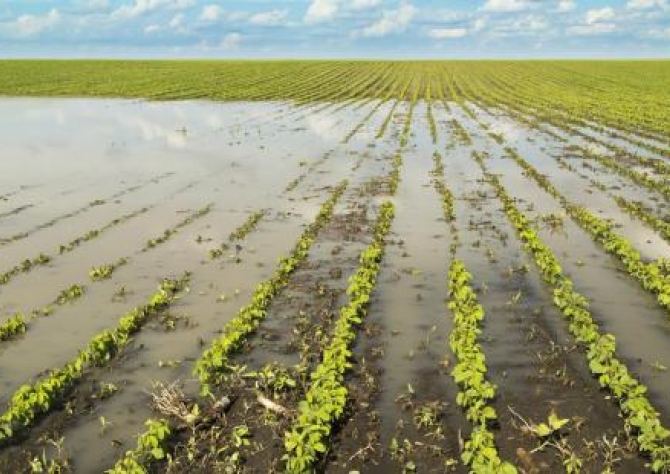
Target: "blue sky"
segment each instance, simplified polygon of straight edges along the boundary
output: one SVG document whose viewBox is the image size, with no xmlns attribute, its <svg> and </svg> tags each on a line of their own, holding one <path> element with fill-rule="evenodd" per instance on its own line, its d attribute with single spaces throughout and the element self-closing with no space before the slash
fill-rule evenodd
<svg viewBox="0 0 670 474">
<path fill-rule="evenodd" d="M 233 58 L 282 57 L 460 58 L 479 57 L 670 57 L 670 0 L 287 0 L 283 1 L 249 0 L 243 2 L 203 0 L 0 0 L 0 57 L 229 57 Z"/>
</svg>

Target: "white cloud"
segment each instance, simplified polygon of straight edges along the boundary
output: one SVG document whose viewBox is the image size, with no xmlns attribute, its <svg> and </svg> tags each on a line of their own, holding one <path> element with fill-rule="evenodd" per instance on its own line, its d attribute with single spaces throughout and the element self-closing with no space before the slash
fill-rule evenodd
<svg viewBox="0 0 670 474">
<path fill-rule="evenodd" d="M 145 34 L 150 34 L 160 30 L 160 26 L 155 24 L 153 24 L 145 27 L 144 30 Z"/>
<path fill-rule="evenodd" d="M 112 18 L 134 18 L 150 12 L 164 8 L 169 9 L 185 9 L 195 4 L 195 0 L 134 0 L 133 4 L 126 5 L 122 5 L 112 12 Z"/>
<path fill-rule="evenodd" d="M 592 36 L 603 35 L 613 33 L 616 29 L 616 25 L 612 23 L 593 23 L 595 24 L 579 25 L 573 26 L 567 29 L 567 33 L 572 35 L 579 36 Z"/>
<path fill-rule="evenodd" d="M 248 19 L 251 24 L 263 26 L 275 26 L 279 25 L 284 24 L 288 15 L 288 10 L 273 10 L 271 11 L 263 12 L 253 15 Z"/>
<path fill-rule="evenodd" d="M 484 18 L 476 18 L 473 24 L 473 29 L 475 32 L 479 32 L 485 28 L 487 24 L 487 20 Z"/>
<path fill-rule="evenodd" d="M 226 50 L 231 50 L 238 49 L 242 42 L 242 36 L 238 33 L 228 33 L 223 39 L 221 43 L 221 47 Z"/>
<path fill-rule="evenodd" d="M 183 22 L 184 18 L 184 14 L 182 13 L 178 13 L 170 20 L 169 25 L 170 28 L 177 28 L 181 26 Z"/>
<path fill-rule="evenodd" d="M 0 24 L 0 31 L 4 30 L 13 36 L 24 38 L 37 35 L 42 32 L 51 29 L 61 21 L 62 17 L 59 11 L 55 8 L 43 15 L 24 15 L 20 16 L 13 21 L 8 23 Z"/>
<path fill-rule="evenodd" d="M 610 7 L 606 7 L 599 9 L 594 9 L 587 11 L 586 16 L 586 23 L 589 25 L 593 25 L 597 23 L 610 20 L 614 18 L 615 14 L 614 10 Z"/>
<path fill-rule="evenodd" d="M 670 27 L 667 28 L 663 30 L 658 29 L 650 30 L 649 35 L 653 38 L 662 39 L 666 39 L 670 40 Z"/>
<path fill-rule="evenodd" d="M 91 9 L 101 10 L 107 8 L 109 5 L 109 0 L 89 0 L 85 2 L 85 6 Z"/>
<path fill-rule="evenodd" d="M 428 36 L 434 39 L 453 39 L 465 37 L 468 33 L 468 30 L 465 28 L 442 28 L 438 29 L 432 29 L 428 32 Z"/>
<path fill-rule="evenodd" d="M 395 10 L 383 10 L 381 19 L 374 23 L 354 33 L 354 36 L 373 37 L 383 37 L 394 33 L 398 33 L 406 30 L 417 12 L 417 8 L 410 4 L 406 4 Z"/>
<path fill-rule="evenodd" d="M 199 18 L 204 21 L 216 21 L 224 14 L 223 10 L 220 6 L 216 5 L 207 5 L 203 7 L 202 12 Z"/>
<path fill-rule="evenodd" d="M 304 17 L 304 21 L 309 24 L 319 23 L 333 19 L 339 10 L 339 0 L 313 0 L 308 9 Z"/>
<path fill-rule="evenodd" d="M 657 6 L 664 9 L 668 7 L 667 0 L 629 0 L 626 5 L 627 8 L 633 10 L 644 10 L 651 9 Z"/>
<path fill-rule="evenodd" d="M 353 0 L 351 3 L 351 8 L 354 10 L 363 10 L 377 7 L 382 4 L 382 0 Z"/>
<path fill-rule="evenodd" d="M 576 4 L 574 0 L 560 0 L 557 5 L 556 10 L 558 12 L 568 12 L 572 11 L 576 8 Z"/>
<path fill-rule="evenodd" d="M 529 5 L 526 0 L 487 0 L 482 9 L 483 11 L 494 12 L 517 12 L 525 10 L 529 8 Z"/>
</svg>

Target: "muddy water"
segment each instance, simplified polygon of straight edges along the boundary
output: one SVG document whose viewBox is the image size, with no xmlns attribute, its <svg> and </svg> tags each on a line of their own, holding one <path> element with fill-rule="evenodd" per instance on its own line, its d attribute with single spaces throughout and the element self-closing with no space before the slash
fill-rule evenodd
<svg viewBox="0 0 670 474">
<path fill-rule="evenodd" d="M 440 403 L 442 414 L 439 423 L 447 437 L 439 443 L 449 457 L 458 457 L 458 430 L 465 425 L 453 403 L 456 391 L 446 368 L 445 361 L 448 357 L 447 337 L 451 326 L 445 304 L 449 246 L 451 242 L 449 228 L 443 217 L 441 202 L 432 184 L 430 172 L 434 167 L 432 156 L 435 151 L 427 120 L 425 103 L 415 107 L 408 146 L 401 153 L 404 163 L 396 197 L 396 214 L 389 243 L 368 320 L 378 322 L 383 328 L 381 337 L 384 351 L 379 363 L 382 369 L 379 400 L 373 408 L 380 413 L 380 443 L 386 451 L 394 438 L 399 442 L 408 437 L 413 442 L 429 441 L 412 431 L 414 411 L 404 408 L 398 398 L 409 394 L 413 404 L 420 406 L 430 403 Z M 437 122 L 440 143 L 444 143 L 450 138 L 445 126 L 444 110 L 434 107 L 433 112 Z M 417 453 L 411 457 L 420 470 L 433 469 L 435 460 L 425 459 L 426 452 L 417 446 Z M 399 465 L 391 460 L 387 452 L 380 462 L 389 470 L 399 469 Z M 404 117 L 392 125 L 393 135 L 400 133 L 404 126 Z"/>
<path fill-rule="evenodd" d="M 278 255 L 286 254 L 302 229 L 293 222 L 280 221 L 264 223 L 242 243 L 241 264 L 222 263 L 218 264 L 202 263 L 195 271 L 190 293 L 184 298 L 175 313 L 189 316 L 193 326 L 175 332 L 149 331 L 140 334 L 135 345 L 143 349 L 122 365 L 120 370 L 103 378 L 125 388 L 110 403 L 106 403 L 92 416 L 82 419 L 66 433 L 67 446 L 77 460 L 77 468 L 84 470 L 103 465 L 109 466 L 127 446 L 115 447 L 111 444 L 94 451 L 83 449 L 83 441 L 100 432 L 99 415 L 115 422 L 105 434 L 105 439 L 123 440 L 126 445 L 132 443 L 132 436 L 142 430 L 142 422 L 152 415 L 148 402 L 147 391 L 151 389 L 150 381 L 184 381 L 188 393 L 197 394 L 197 386 L 191 374 L 193 363 L 203 349 L 198 341 L 210 341 L 225 323 L 235 315 L 240 306 L 246 304 L 255 285 L 270 276 Z M 306 223 L 313 218 L 325 196 L 320 190 L 326 182 L 335 183 L 346 177 L 350 179 L 350 191 L 343 201 L 359 199 L 352 191 L 371 176 L 379 175 L 379 163 L 367 159 L 353 176 L 347 152 L 362 152 L 351 145 L 332 156 L 323 167 L 327 167 L 332 163 L 349 163 L 348 172 L 342 174 L 338 168 L 324 170 L 324 174 L 308 178 L 297 193 L 296 199 L 275 201 L 272 211 L 280 214 L 288 212 L 300 216 L 300 221 Z M 319 239 L 308 262 L 328 262 L 326 268 L 332 268 L 333 258 L 329 258 L 331 245 Z M 261 351 L 253 354 L 258 363 L 267 363 L 272 357 L 281 362 L 283 357 Z M 271 322 L 263 327 L 268 330 L 276 323 L 281 324 L 281 312 L 270 314 Z M 362 245 L 348 245 L 345 254 L 357 254 Z M 227 296 L 225 302 L 216 301 L 222 294 Z M 341 204 L 335 211 L 341 211 L 345 205 Z M 339 283 L 346 286 L 346 280 Z"/>
<path fill-rule="evenodd" d="M 293 107 L 284 103 L 259 104 L 190 102 L 146 103 L 142 101 L 0 99 L 0 117 L 12 116 L 12 128 L 0 130 L 3 147 L 0 173 L 0 214 L 25 204 L 35 206 L 0 220 L 0 238 L 35 229 L 29 236 L 0 247 L 0 272 L 41 252 L 55 253 L 57 246 L 146 205 L 151 209 L 65 254 L 0 288 L 0 322 L 16 311 L 28 311 L 51 301 L 59 291 L 76 282 L 87 285 L 85 297 L 33 322 L 26 336 L 0 346 L 0 402 L 5 403 L 17 386 L 70 359 L 99 331 L 114 326 L 127 309 L 147 301 L 163 277 L 193 271 L 189 290 L 170 311 L 177 328 L 172 330 L 159 320 L 149 322 L 124 354 L 105 369 L 93 371 L 87 379 L 117 384 L 120 391 L 88 413 L 66 420 L 63 435 L 77 472 L 100 472 L 133 445 L 144 421 L 153 415 L 147 394 L 152 382 L 181 380 L 191 395 L 198 389 L 191 373 L 194 360 L 248 299 L 256 284 L 273 273 L 278 256 L 286 254 L 327 195 L 330 187 L 347 177 L 351 186 L 335 213 L 343 216 L 363 202 L 371 208 L 385 197 L 359 194 L 365 183 L 388 172 L 410 105 L 375 101 Z M 446 148 L 454 141 L 448 124 L 453 115 L 472 132 L 476 148 L 489 151 L 495 158 L 487 162 L 513 192 L 532 204 L 531 217 L 559 210 L 555 202 L 538 191 L 479 126 L 454 105 L 432 107 L 438 129 L 437 145 L 432 142 L 425 103 L 415 107 L 409 142 L 405 150 L 392 237 L 367 319 L 382 328 L 383 355 L 377 362 L 381 367 L 379 410 L 383 448 L 387 448 L 399 415 L 412 425 L 412 412 L 402 413 L 394 398 L 413 387 L 418 402 L 436 400 L 446 404 L 442 445 L 454 459 L 458 457 L 458 431 L 469 432 L 455 403 L 456 389 L 448 373 L 450 317 L 444 304 L 451 235 L 430 177 L 433 150 L 444 155 L 446 183 L 457 195 L 458 226 L 463 244 L 459 254 L 474 274 L 487 314 L 484 345 L 492 379 L 502 388 L 497 408 L 506 421 L 511 421 L 504 404 L 519 405 L 526 394 L 538 403 L 531 416 L 545 415 L 557 398 L 582 400 L 572 392 L 554 397 L 546 381 L 534 381 L 536 353 L 545 350 L 539 341 L 526 341 L 527 323 L 542 325 L 559 344 L 568 340 L 560 317 L 553 313 L 550 297 L 535 273 L 506 279 L 503 272 L 529 264 L 490 194 L 480 195 L 478 208 L 470 200 L 482 187 L 480 171 L 470 159 L 469 147 Z M 616 272 L 616 263 L 591 243 L 589 236 L 568 221 L 563 235 L 543 233 L 583 292 L 593 299 L 594 316 L 619 338 L 620 352 L 649 385 L 656 403 L 670 379 L 650 368 L 654 361 L 670 365 L 670 355 L 664 348 L 669 333 L 652 302 L 629 278 Z M 586 182 L 554 165 L 553 154 L 561 152 L 558 144 L 510 121 L 478 110 L 483 122 L 487 121 L 538 168 L 546 169 L 559 189 L 573 199 L 620 217 L 603 196 L 591 201 Z M 331 255 L 338 242 L 325 235 L 318 239 L 308 263 L 327 271 L 341 264 L 350 270 L 367 237 L 363 231 L 356 241 L 338 243 L 346 247 L 336 259 Z M 207 255 L 253 212 L 268 208 L 268 215 L 240 245 L 238 264 L 234 250 L 217 261 Z M 171 240 L 147 252 L 140 252 L 144 244 L 207 203 L 214 203 L 213 211 L 178 232 Z M 122 257 L 131 258 L 108 282 L 92 283 L 86 280 L 89 269 Z M 491 219 L 515 244 L 502 251 L 495 246 L 501 230 L 482 230 L 471 224 Z M 41 230 L 36 227 L 94 201 L 119 196 Z M 517 432 L 504 426 L 502 453 L 514 459 Z M 610 412 L 593 412 L 603 422 L 593 426 L 607 430 L 620 426 Z M 578 415 L 592 409 L 597 394 L 584 392 L 583 404 L 570 405 Z M 395 110 L 383 140 L 374 138 L 391 111 Z M 277 311 L 270 325 L 294 324 Z M 273 351 L 264 349 L 253 353 L 256 358 L 273 358 Z M 520 289 L 523 296 L 515 309 L 507 304 Z M 341 290 L 346 284 L 346 274 L 334 285 Z M 576 377 L 584 377 L 582 369 L 571 368 Z M 299 177 L 294 189 L 285 188 Z M 342 143 L 354 128 L 358 132 Z M 123 287 L 124 297 L 114 296 Z"/>
<path fill-rule="evenodd" d="M 136 206 L 162 193 L 163 199 L 150 204 L 156 206 L 145 216 L 119 227 L 58 260 L 59 265 L 19 278 L 5 289 L 12 297 L 8 307 L 29 307 L 34 302 L 23 289 L 38 284 L 47 273 L 51 283 L 66 275 L 82 279 L 93 261 L 106 262 L 130 252 L 131 264 L 117 271 L 112 281 L 96 285 L 85 297 L 85 301 L 59 311 L 50 318 L 36 322 L 26 338 L 5 346 L 2 361 L 2 393 L 7 396 L 23 381 L 43 368 L 61 364 L 98 331 L 111 326 L 127 307 L 142 303 L 155 288 L 161 276 L 175 275 L 186 269 L 194 271 L 191 290 L 176 311 L 191 316 L 197 335 L 186 338 L 179 332 L 165 334 L 160 330 L 141 333 L 139 346 L 149 350 L 134 352 L 128 364 L 109 376 L 118 386 L 130 386 L 102 409 L 112 423 L 109 432 L 128 443 L 141 428 L 142 421 L 151 415 L 148 404 L 142 403 L 142 410 L 134 410 L 138 400 L 146 401 L 147 380 L 190 378 L 190 364 L 202 350 L 197 341 L 211 339 L 258 282 L 269 276 L 278 255 L 286 253 L 301 231 L 302 223 L 312 219 L 324 197 L 324 185 L 335 184 L 345 177 L 352 178 L 352 186 L 378 174 L 379 158 L 369 155 L 369 138 L 383 118 L 372 117 L 344 149 L 339 144 L 345 136 L 370 110 L 367 106 L 358 109 L 346 108 L 325 117 L 306 115 L 298 130 L 282 123 L 272 123 L 244 144 L 218 143 L 215 134 L 196 143 L 218 163 L 219 169 L 200 177 L 195 185 L 175 195 L 174 190 L 178 183 L 161 184 L 161 189 L 147 192 L 142 202 L 132 202 Z M 245 220 L 247 212 L 271 206 L 270 218 L 244 243 L 241 264 L 208 261 L 207 249 L 224 240 L 233 229 Z M 78 449 L 79 440 L 88 439 L 99 430 L 98 417 L 67 432 L 68 446 L 74 446 L 78 468 L 84 471 L 110 465 L 118 452 L 114 449 L 95 451 Z M 184 217 L 184 210 L 192 210 L 205 204 L 204 197 L 216 205 L 213 211 L 184 230 L 166 244 L 146 253 L 136 253 L 147 238 L 154 237 Z M 35 344 L 43 344 L 59 327 L 75 327 L 66 335 L 67 345 L 55 346 L 32 357 L 21 356 L 35 351 Z M 283 192 L 287 182 L 303 173 L 307 175 L 295 192 Z M 128 295 L 121 301 L 110 304 L 114 292 L 121 287 L 127 288 Z M 228 303 L 217 303 L 217 296 L 229 295 Z M 361 161 L 356 173 L 352 174 L 352 164 Z M 176 368 L 159 367 L 161 361 Z M 388 109 L 381 106 L 378 116 Z M 199 235 L 205 243 L 197 243 Z M 45 299 L 52 293 L 44 291 Z"/>
</svg>

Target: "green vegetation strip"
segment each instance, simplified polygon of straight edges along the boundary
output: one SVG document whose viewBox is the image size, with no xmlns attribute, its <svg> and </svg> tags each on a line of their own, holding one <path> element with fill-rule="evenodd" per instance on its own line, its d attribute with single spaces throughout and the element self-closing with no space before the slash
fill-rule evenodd
<svg viewBox="0 0 670 474">
<path fill-rule="evenodd" d="M 229 242 L 234 242 L 242 240 L 257 227 L 261 220 L 268 214 L 269 210 L 268 209 L 264 209 L 251 214 L 244 223 L 235 229 L 228 237 Z M 223 243 L 216 248 L 210 250 L 209 254 L 212 259 L 220 258 L 229 248 L 228 243 Z"/>
<path fill-rule="evenodd" d="M 137 446 L 134 450 L 127 451 L 122 458 L 118 460 L 114 467 L 106 472 L 108 474 L 144 474 L 148 472 L 143 466 L 153 460 L 161 460 L 165 458 L 167 454 L 167 444 L 172 433 L 166 420 L 149 420 L 145 423 L 148 429 L 138 437 Z"/>
<path fill-rule="evenodd" d="M 161 236 L 148 240 L 142 250 L 143 253 L 166 242 L 179 232 L 180 229 L 189 225 L 198 219 L 210 213 L 215 205 L 210 203 L 194 212 L 178 223 L 173 227 L 164 231 L 164 232 Z"/>
<path fill-rule="evenodd" d="M 441 198 L 445 221 L 450 222 L 455 219 L 455 207 L 453 194 L 450 191 L 445 184 L 444 175 L 444 166 L 442 157 L 437 151 L 433 155 L 434 168 L 430 173 L 432 177 L 433 185 Z"/>
<path fill-rule="evenodd" d="M 251 303 L 240 309 L 236 317 L 229 322 L 223 329 L 223 335 L 213 342 L 210 348 L 205 351 L 195 365 L 194 372 L 198 377 L 201 383 L 202 394 L 211 392 L 211 385 L 221 380 L 222 374 L 228 370 L 228 357 L 238 349 L 246 338 L 256 330 L 260 323 L 266 316 L 270 302 L 288 283 L 288 278 L 302 262 L 306 259 L 318 233 L 325 224 L 331 219 L 335 206 L 345 191 L 348 184 L 345 180 L 333 190 L 327 201 L 323 203 L 319 212 L 314 221 L 305 230 L 296 244 L 289 257 L 282 257 L 274 274 L 266 281 L 257 286 L 252 297 Z"/>
<path fill-rule="evenodd" d="M 312 472 L 314 464 L 327 449 L 326 444 L 334 424 L 342 416 L 347 400 L 347 389 L 345 385 L 345 376 L 347 369 L 351 367 L 351 346 L 357 335 L 356 327 L 361 323 L 366 313 L 371 294 L 376 284 L 381 261 L 384 254 L 385 240 L 390 230 L 394 215 L 394 205 L 387 201 L 381 207 L 379 216 L 373 232 L 373 242 L 361 253 L 359 266 L 355 274 L 350 277 L 347 292 L 350 302 L 340 310 L 340 316 L 335 324 L 331 339 L 322 356 L 322 361 L 311 374 L 309 387 L 305 399 L 300 402 L 298 419 L 285 437 L 286 453 L 284 457 L 287 471 L 293 473 Z"/>
<path fill-rule="evenodd" d="M 498 418 L 495 409 L 488 403 L 495 398 L 496 386 L 486 379 L 487 368 L 484 354 L 478 339 L 481 333 L 480 324 L 484 317 L 484 311 L 478 300 L 475 292 L 470 285 L 472 278 L 460 260 L 454 260 L 449 271 L 449 296 L 448 307 L 453 314 L 454 326 L 449 338 L 450 347 L 458 360 L 451 374 L 460 389 L 456 403 L 466 411 L 466 417 L 474 426 L 469 439 L 464 444 L 461 456 L 463 461 L 473 472 L 509 474 L 518 472 L 513 465 L 500 459 L 495 443 L 493 434 L 487 426 Z"/>
<path fill-rule="evenodd" d="M 162 99 L 265 100 L 295 100 L 301 102 L 344 102 L 356 99 L 406 100 L 414 96 L 423 97 L 428 103 L 443 100 L 480 103 L 493 107 L 518 111 L 563 128 L 585 127 L 599 129 L 604 133 L 627 132 L 630 142 L 668 154 L 670 113 L 670 93 L 667 83 L 670 64 L 666 61 L 330 61 L 64 61 L 23 60 L 0 62 L 0 95 L 119 97 Z M 654 140 L 653 146 L 637 137 Z M 439 77 L 440 84 L 433 84 L 432 77 Z M 434 94 L 432 89 L 448 93 Z"/>
<path fill-rule="evenodd" d="M 625 364 L 617 358 L 615 339 L 613 335 L 600 333 L 598 325 L 594 322 L 588 306 L 588 299 L 575 290 L 572 280 L 565 276 L 558 260 L 552 251 L 539 237 L 537 229 L 533 227 L 525 215 L 516 207 L 514 199 L 508 194 L 498 177 L 488 172 L 481 156 L 474 154 L 473 156 L 480 166 L 502 202 L 508 218 L 517 231 L 526 248 L 533 256 L 539 268 L 543 280 L 553 288 L 553 301 L 569 324 L 569 330 L 577 342 L 586 346 L 587 350 L 586 354 L 590 371 L 598 380 L 602 388 L 607 389 L 614 399 L 618 402 L 626 427 L 636 438 L 639 450 L 651 458 L 649 466 L 653 472 L 668 472 L 670 468 L 670 446 L 666 443 L 670 437 L 670 431 L 662 426 L 659 415 L 646 396 L 647 388 L 632 376 Z"/>
<path fill-rule="evenodd" d="M 656 296 L 658 303 L 667 310 L 670 310 L 670 277 L 666 276 L 654 263 L 647 263 L 643 261 L 641 255 L 628 240 L 614 232 L 614 225 L 594 215 L 584 207 L 570 203 L 553 185 L 548 179 L 512 149 L 506 148 L 507 152 L 518 165 L 542 188 L 560 202 L 568 214 L 584 229 L 592 236 L 593 240 L 602 245 L 605 251 L 617 257 L 622 263 L 632 277 L 636 278 L 642 287 Z"/>
<path fill-rule="evenodd" d="M 84 374 L 87 367 L 103 366 L 121 350 L 152 316 L 159 314 L 172 304 L 186 287 L 190 277 L 189 273 L 177 280 L 165 279 L 146 305 L 132 309 L 120 319 L 117 326 L 110 330 L 106 330 L 95 336 L 79 354 L 78 356 L 60 368 L 52 370 L 48 376 L 32 384 L 23 385 L 13 394 L 6 410 L 0 417 L 0 444 L 12 440 L 19 430 L 32 426 L 40 416 L 44 415 L 60 403 L 67 392 Z"/>
</svg>

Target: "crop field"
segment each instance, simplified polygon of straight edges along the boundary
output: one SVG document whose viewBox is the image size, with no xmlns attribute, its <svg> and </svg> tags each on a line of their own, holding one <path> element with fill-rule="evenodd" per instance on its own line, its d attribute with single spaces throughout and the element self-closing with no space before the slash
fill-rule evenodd
<svg viewBox="0 0 670 474">
<path fill-rule="evenodd" d="M 180 473 L 351 472 L 604 473 L 670 473 L 670 61 L 413 62 L 319 61 L 0 61 L 0 473 L 43 472 Z"/>
</svg>

